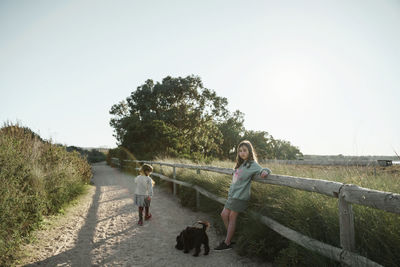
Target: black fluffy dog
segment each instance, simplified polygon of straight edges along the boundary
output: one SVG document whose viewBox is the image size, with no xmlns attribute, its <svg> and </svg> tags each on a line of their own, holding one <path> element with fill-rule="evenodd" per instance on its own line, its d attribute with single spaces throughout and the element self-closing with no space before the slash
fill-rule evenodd
<svg viewBox="0 0 400 267">
<path fill-rule="evenodd" d="M 206 231 L 210 224 L 205 221 L 199 221 L 198 223 L 204 226 L 201 228 L 192 227 L 188 227 L 179 234 L 176 238 L 177 245 L 174 247 L 179 250 L 183 250 L 184 253 L 188 253 L 191 249 L 195 248 L 195 254 L 192 256 L 198 256 L 200 251 L 201 244 L 204 244 L 204 251 L 205 249 L 204 255 L 208 255 L 210 249 L 209 246 L 209 240 Z"/>
</svg>

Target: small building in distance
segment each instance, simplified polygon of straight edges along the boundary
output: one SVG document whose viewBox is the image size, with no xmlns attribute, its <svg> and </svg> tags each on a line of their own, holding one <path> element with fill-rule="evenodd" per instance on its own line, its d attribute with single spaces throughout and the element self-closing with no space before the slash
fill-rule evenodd
<svg viewBox="0 0 400 267">
<path fill-rule="evenodd" d="M 377 160 L 379 166 L 384 166 L 382 167 L 391 166 L 392 164 L 392 160 Z"/>
</svg>

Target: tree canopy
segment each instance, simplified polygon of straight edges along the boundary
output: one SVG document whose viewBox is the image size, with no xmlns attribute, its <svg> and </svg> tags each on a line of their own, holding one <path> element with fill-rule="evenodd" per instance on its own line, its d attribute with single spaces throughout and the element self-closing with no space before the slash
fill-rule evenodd
<svg viewBox="0 0 400 267">
<path fill-rule="evenodd" d="M 150 79 L 136 89 L 126 99 L 112 106 L 110 112 L 113 116 L 110 121 L 110 125 L 114 128 L 114 133 L 119 145 L 127 149 L 138 158 L 149 159 L 159 156 L 185 157 L 193 159 L 222 158 L 234 158 L 236 145 L 245 138 L 253 142 L 258 152 L 260 158 L 271 158 L 279 156 L 291 157 L 290 153 L 301 153 L 298 149 L 291 146 L 289 142 L 279 142 L 270 138 L 267 132 L 246 131 L 243 125 L 244 121 L 244 114 L 238 110 L 232 113 L 227 110 L 228 102 L 226 98 L 218 96 L 214 91 L 204 87 L 200 77 L 191 75 L 184 78 L 180 77 L 175 78 L 168 76 L 163 79 L 161 83 Z M 271 151 L 278 146 L 281 152 L 277 153 Z M 288 145 L 291 149 L 282 149 Z"/>
</svg>

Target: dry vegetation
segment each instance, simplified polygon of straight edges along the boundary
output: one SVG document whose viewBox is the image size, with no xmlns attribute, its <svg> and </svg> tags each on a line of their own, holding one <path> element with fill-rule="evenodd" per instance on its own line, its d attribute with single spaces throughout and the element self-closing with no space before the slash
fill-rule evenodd
<svg viewBox="0 0 400 267">
<path fill-rule="evenodd" d="M 76 152 L 67 152 L 65 147 L 55 145 L 43 140 L 29 129 L 13 125 L 7 125 L 0 129 L 0 266 L 7 266 L 11 265 L 21 243 L 24 239 L 28 238 L 33 229 L 38 227 L 44 216 L 59 212 L 63 207 L 67 203 L 83 192 L 86 184 L 88 184 L 92 175 L 90 165 Z"/>
</svg>

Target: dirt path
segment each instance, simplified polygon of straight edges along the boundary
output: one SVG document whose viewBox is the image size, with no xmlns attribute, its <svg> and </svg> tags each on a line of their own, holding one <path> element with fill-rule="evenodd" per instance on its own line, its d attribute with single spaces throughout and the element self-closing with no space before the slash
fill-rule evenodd
<svg viewBox="0 0 400 267">
<path fill-rule="evenodd" d="M 65 215 L 57 217 L 47 229 L 36 232 L 37 241 L 23 248 L 27 255 L 21 259 L 21 266 L 269 266 L 271 265 L 257 263 L 237 255 L 233 250 L 220 252 L 210 251 L 209 256 L 192 257 L 193 250 L 189 255 L 175 249 L 175 238 L 181 230 L 199 220 L 212 220 L 205 214 L 183 208 L 175 198 L 156 185 L 151 208 L 153 219 L 145 222 L 143 227 L 137 225 L 138 216 L 136 208 L 133 203 L 133 177 L 123 173 L 104 164 L 98 164 L 93 166 L 94 174 L 93 179 L 95 186 L 91 187 L 89 193 L 82 197 L 77 204 L 68 209 Z M 223 237 L 216 235 L 215 230 L 211 227 L 208 231 L 211 250 Z"/>
</svg>

